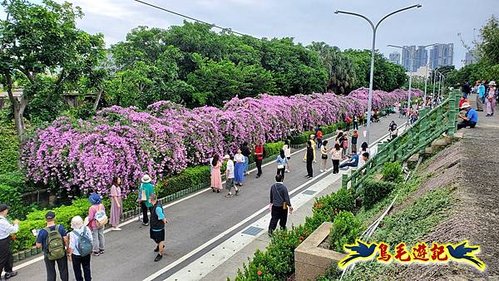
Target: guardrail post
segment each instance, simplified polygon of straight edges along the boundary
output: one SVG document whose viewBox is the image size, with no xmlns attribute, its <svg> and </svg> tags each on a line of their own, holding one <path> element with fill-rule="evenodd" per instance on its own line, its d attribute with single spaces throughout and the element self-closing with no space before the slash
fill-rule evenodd
<svg viewBox="0 0 499 281">
<path fill-rule="evenodd" d="M 347 174 L 343 174 L 342 177 L 342 188 L 346 188 L 345 189 L 347 188 L 348 180 L 348 176 Z"/>
<path fill-rule="evenodd" d="M 456 133 L 457 129 L 457 118 L 459 110 L 457 101 L 458 101 L 460 93 L 458 91 L 454 91 L 456 92 L 450 94 L 449 100 L 448 123 L 448 135 L 452 136 Z"/>
</svg>

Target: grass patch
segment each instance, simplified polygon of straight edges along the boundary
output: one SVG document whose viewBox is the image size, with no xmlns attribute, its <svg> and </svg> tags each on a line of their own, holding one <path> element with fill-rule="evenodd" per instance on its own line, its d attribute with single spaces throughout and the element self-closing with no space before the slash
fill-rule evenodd
<svg viewBox="0 0 499 281">
<path fill-rule="evenodd" d="M 404 242 L 411 245 L 422 239 L 427 234 L 431 232 L 438 224 L 443 219 L 448 215 L 448 211 L 453 203 L 451 195 L 452 191 L 452 187 L 446 187 L 431 191 L 419 198 L 412 204 L 396 214 L 389 215 L 383 220 L 382 224 L 370 240 L 373 241 L 382 241 L 390 244 L 392 250 L 399 242 Z M 393 280 L 396 269 L 395 265 L 382 265 L 375 262 L 362 263 L 357 264 L 354 271 L 347 276 L 343 281 L 364 280 Z M 401 189 L 402 194 L 400 200 L 409 196 L 414 185 L 408 184 L 405 189 Z M 340 280 L 332 274 L 331 278 L 322 280 Z M 381 276 L 387 279 L 380 279 Z"/>
</svg>

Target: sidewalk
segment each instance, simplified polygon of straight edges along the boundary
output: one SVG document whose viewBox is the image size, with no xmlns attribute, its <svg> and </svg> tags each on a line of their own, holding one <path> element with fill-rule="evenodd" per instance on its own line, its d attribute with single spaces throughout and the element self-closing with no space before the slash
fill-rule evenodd
<svg viewBox="0 0 499 281">
<path fill-rule="evenodd" d="M 264 167 L 262 177 L 256 180 L 254 171 L 248 176 L 239 196 L 231 198 L 224 198 L 224 193 L 212 193 L 210 189 L 204 190 L 165 206 L 167 218 L 169 222 L 166 228 L 166 249 L 164 258 L 159 262 L 153 262 L 155 255 L 153 251 L 155 244 L 149 238 L 149 227 L 142 226 L 136 219 L 123 223 L 122 231 L 117 232 L 113 231 L 106 234 L 106 253 L 98 257 L 92 257 L 92 276 L 94 280 L 112 281 L 117 280 L 163 280 L 195 261 L 208 252 L 220 245 L 231 236 L 246 228 L 264 215 L 261 210 L 266 208 L 268 201 L 268 189 L 274 182 L 274 177 L 276 170 L 276 165 L 272 162 Z M 316 182 L 321 176 L 319 172 L 319 163 L 314 163 L 314 178 L 310 181 L 304 178 L 306 172 L 305 165 L 302 161 L 304 150 L 300 150 L 291 156 L 291 172 L 285 174 L 285 181 L 290 192 L 296 191 L 298 195 L 312 183 Z M 26 263 L 15 264 L 19 272 L 18 279 L 27 281 L 45 279 L 45 269 L 43 261 L 39 258 Z M 377 123 L 372 123 L 371 139 L 376 140 L 385 134 L 392 119 L 400 124 L 404 121 L 393 114 Z M 240 260 L 232 260 L 232 272 L 221 272 L 219 277 L 225 280 L 227 276 L 233 276 L 238 267 L 242 265 L 243 256 L 252 256 L 253 252 L 250 248 L 244 248 L 237 255 Z M 305 205 L 291 216 L 288 225 L 301 223 L 311 208 Z M 322 184 L 326 183 L 327 188 L 323 192 L 330 192 L 334 189 L 329 185 L 340 177 L 333 179 L 328 177 L 317 182 Z M 324 193 L 318 192 L 309 198 L 319 196 Z M 261 238 L 262 245 L 266 245 L 265 238 Z M 363 142 L 362 133 L 358 145 Z M 70 275 L 72 280 L 73 273 L 71 268 Z M 158 275 L 157 271 L 164 271 Z M 366 127 L 360 127 L 361 131 Z M 227 268 L 224 264 L 221 268 Z"/>
</svg>

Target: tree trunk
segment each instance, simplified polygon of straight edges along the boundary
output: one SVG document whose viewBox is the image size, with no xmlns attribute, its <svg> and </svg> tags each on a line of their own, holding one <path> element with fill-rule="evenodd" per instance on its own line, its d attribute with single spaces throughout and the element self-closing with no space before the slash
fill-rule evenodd
<svg viewBox="0 0 499 281">
<path fill-rule="evenodd" d="M 20 142 L 23 142 L 25 137 L 25 126 L 23 116 L 27 103 L 27 101 L 24 94 L 18 98 L 14 96 L 13 91 L 13 82 L 10 73 L 5 74 L 7 87 L 7 91 L 12 107 L 13 111 L 16 130 Z"/>
<path fill-rule="evenodd" d="M 93 106 L 93 110 L 96 111 L 100 102 L 100 100 L 102 96 L 103 91 L 101 90 L 99 90 L 95 101 Z"/>
</svg>

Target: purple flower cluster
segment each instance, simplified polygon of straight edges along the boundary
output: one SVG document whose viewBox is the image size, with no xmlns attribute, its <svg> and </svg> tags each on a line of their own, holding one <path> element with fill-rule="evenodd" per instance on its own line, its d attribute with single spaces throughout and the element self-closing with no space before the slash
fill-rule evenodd
<svg viewBox="0 0 499 281">
<path fill-rule="evenodd" d="M 288 136 L 291 130 L 302 131 L 310 128 L 317 124 L 330 124 L 340 121 L 342 114 L 353 115 L 361 115 L 367 110 L 368 89 L 362 88 L 352 92 L 347 96 L 339 96 L 332 93 L 305 95 L 299 95 L 288 97 L 263 94 L 256 98 L 234 98 L 226 103 L 222 109 L 207 107 L 188 109 L 168 101 L 161 101 L 150 105 L 146 111 L 139 111 L 135 108 L 124 108 L 113 106 L 99 111 L 93 119 L 87 121 L 73 120 L 67 117 L 60 117 L 48 127 L 39 131 L 23 145 L 22 161 L 27 172 L 27 177 L 36 182 L 55 184 L 69 190 L 78 189 L 84 192 L 96 191 L 107 195 L 113 176 L 122 177 L 125 193 L 135 186 L 144 173 L 149 173 L 154 180 L 180 172 L 187 167 L 204 163 L 214 154 L 234 153 L 244 140 L 250 143 L 278 141 Z M 373 109 L 380 109 L 394 104 L 407 98 L 407 90 L 396 90 L 389 93 L 381 91 L 373 91 Z M 413 90 L 412 95 L 421 96 L 420 90 Z"/>
</svg>

